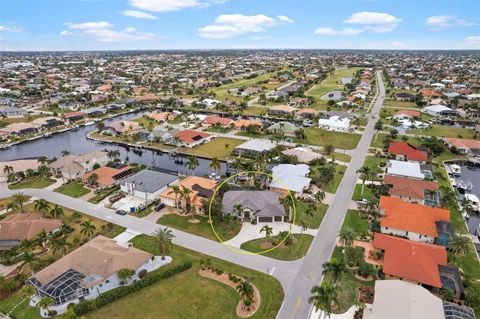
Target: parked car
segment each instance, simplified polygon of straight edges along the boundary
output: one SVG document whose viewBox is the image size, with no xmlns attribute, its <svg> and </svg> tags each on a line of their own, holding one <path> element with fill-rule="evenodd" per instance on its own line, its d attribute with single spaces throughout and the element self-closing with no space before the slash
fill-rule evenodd
<svg viewBox="0 0 480 319">
<path fill-rule="evenodd" d="M 165 204 L 160 202 L 161 203 L 156 204 L 154 208 L 155 211 L 159 211 L 163 209 L 165 206 Z"/>
<path fill-rule="evenodd" d="M 302 123 L 303 126 L 306 127 L 311 127 L 315 124 L 310 120 L 304 120 Z"/>
<path fill-rule="evenodd" d="M 123 215 L 121 216 L 128 214 L 127 211 L 123 210 L 119 210 L 121 209 L 115 211 L 115 213 L 119 215 Z"/>
<path fill-rule="evenodd" d="M 367 205 L 370 201 L 364 198 L 362 199 L 357 201 L 357 204 L 362 205 Z"/>
</svg>

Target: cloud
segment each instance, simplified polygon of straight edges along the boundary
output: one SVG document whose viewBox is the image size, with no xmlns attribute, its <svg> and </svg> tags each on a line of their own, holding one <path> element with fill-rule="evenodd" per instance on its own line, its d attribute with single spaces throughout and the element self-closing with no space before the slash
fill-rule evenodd
<svg viewBox="0 0 480 319">
<path fill-rule="evenodd" d="M 286 23 L 294 23 L 295 21 L 284 15 L 280 15 L 276 17 L 279 19 L 277 20 L 279 20 Z"/>
<path fill-rule="evenodd" d="M 134 27 L 128 27 L 123 30 L 113 30 L 114 25 L 104 21 L 99 22 L 69 23 L 64 24 L 68 27 L 68 30 L 64 30 L 60 32 L 60 35 L 65 36 L 71 36 L 88 37 L 100 42 L 107 42 L 111 43 L 118 42 L 124 43 L 129 42 L 142 41 L 159 39 L 162 38 L 152 33 L 144 32 L 140 32 Z"/>
<path fill-rule="evenodd" d="M 290 22 L 287 23 L 292 23 L 294 22 L 284 15 L 281 19 L 280 16 L 276 19 L 262 14 L 253 15 L 249 16 L 240 14 L 224 14 L 217 17 L 213 23 L 204 27 L 198 29 L 198 34 L 202 37 L 216 39 L 221 39 L 230 38 L 249 33 L 254 33 L 265 32 L 266 28 L 275 26 L 282 22 L 286 22 L 286 17 Z"/>
<path fill-rule="evenodd" d="M 477 44 L 480 45 L 480 36 L 468 36 L 465 40 L 467 43 L 477 45 Z"/>
<path fill-rule="evenodd" d="M 459 19 L 454 16 L 440 15 L 438 16 L 431 16 L 426 18 L 425 20 L 425 24 L 435 30 L 441 30 L 445 28 L 452 27 L 460 26 L 461 27 L 466 27 L 475 25 L 475 23 L 467 21 L 468 20 L 460 19 Z"/>
<path fill-rule="evenodd" d="M 314 32 L 315 34 L 320 35 L 355 35 L 361 33 L 362 31 L 361 29 L 347 28 L 339 29 L 335 29 L 328 27 L 318 27 Z"/>
<path fill-rule="evenodd" d="M 134 10 L 126 10 L 121 13 L 125 16 L 127 16 L 142 19 L 148 19 L 153 20 L 157 19 L 157 17 L 151 14 L 145 12 Z"/>
<path fill-rule="evenodd" d="M 22 30 L 21 28 L 17 27 L 4 25 L 0 25 L 0 32 L 21 32 Z"/>
<path fill-rule="evenodd" d="M 352 14 L 347 20 L 343 21 L 348 24 L 355 24 L 363 26 L 367 30 L 378 33 L 384 33 L 393 31 L 398 25 L 401 19 L 387 13 L 373 12 L 363 11 L 365 12 L 359 12 Z"/>
<path fill-rule="evenodd" d="M 142 10 L 156 12 L 177 11 L 188 8 L 197 7 L 202 4 L 197 0 L 129 0 L 130 4 L 135 7 Z"/>
</svg>

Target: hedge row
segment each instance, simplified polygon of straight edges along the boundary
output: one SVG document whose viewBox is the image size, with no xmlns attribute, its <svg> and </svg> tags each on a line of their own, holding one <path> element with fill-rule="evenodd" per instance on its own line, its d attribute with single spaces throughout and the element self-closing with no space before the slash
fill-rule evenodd
<svg viewBox="0 0 480 319">
<path fill-rule="evenodd" d="M 73 310 L 77 316 L 82 316 L 89 312 L 106 305 L 131 293 L 136 292 L 146 287 L 185 271 L 192 267 L 192 262 L 186 262 L 163 272 L 151 273 L 144 278 L 128 286 L 123 286 L 113 289 L 101 294 L 96 299 L 80 301 L 80 303 L 73 305 Z"/>
</svg>

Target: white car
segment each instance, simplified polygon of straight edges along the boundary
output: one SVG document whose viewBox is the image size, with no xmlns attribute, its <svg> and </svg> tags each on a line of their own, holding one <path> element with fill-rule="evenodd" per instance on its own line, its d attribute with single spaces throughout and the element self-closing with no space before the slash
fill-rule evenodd
<svg viewBox="0 0 480 319">
<path fill-rule="evenodd" d="M 311 127 L 313 126 L 313 122 L 309 120 L 304 120 L 302 123 L 303 126 L 306 127 Z"/>
<path fill-rule="evenodd" d="M 367 205 L 370 201 L 364 198 L 362 199 L 357 201 L 357 204 L 362 205 Z"/>
</svg>

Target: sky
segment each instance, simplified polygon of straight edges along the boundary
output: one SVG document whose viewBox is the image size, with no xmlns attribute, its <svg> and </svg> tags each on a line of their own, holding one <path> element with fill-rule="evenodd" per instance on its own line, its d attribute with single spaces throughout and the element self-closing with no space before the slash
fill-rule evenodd
<svg viewBox="0 0 480 319">
<path fill-rule="evenodd" d="M 110 50 L 147 49 L 253 49 L 257 48 L 346 49 L 480 49 L 480 0 L 0 0 L 0 51 Z"/>
</svg>

